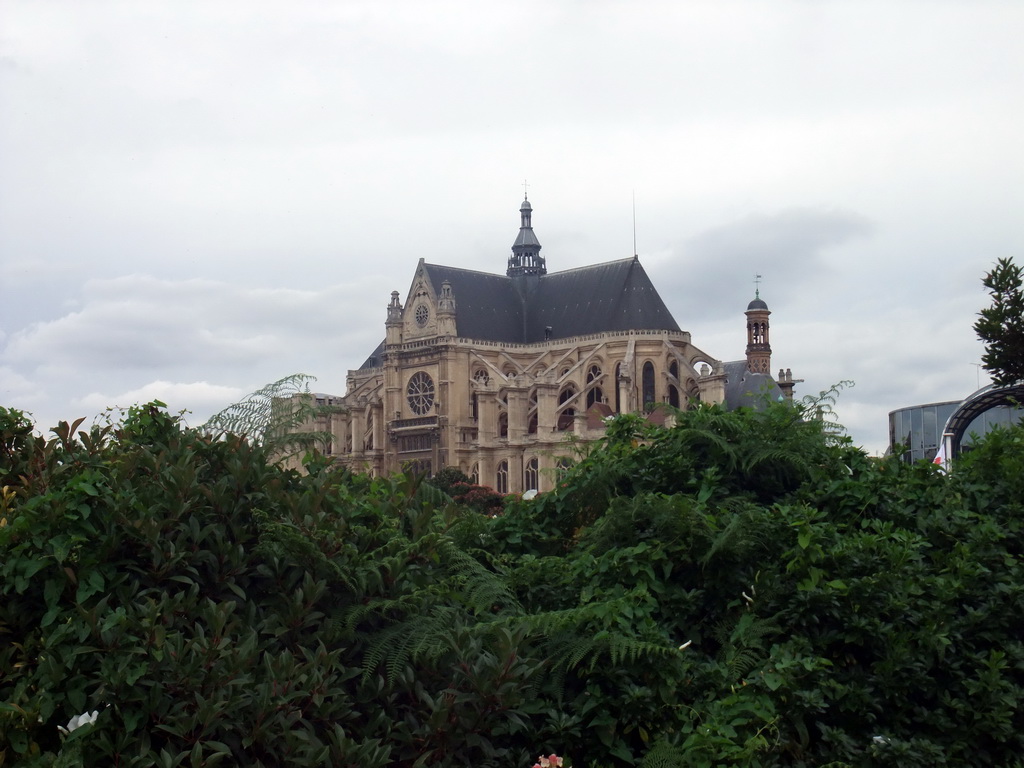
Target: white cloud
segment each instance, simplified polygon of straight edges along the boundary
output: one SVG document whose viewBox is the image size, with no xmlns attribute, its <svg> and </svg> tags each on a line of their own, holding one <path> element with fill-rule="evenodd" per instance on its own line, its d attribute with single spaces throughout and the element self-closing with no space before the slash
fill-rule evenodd
<svg viewBox="0 0 1024 768">
<path fill-rule="evenodd" d="M 295 372 L 329 373 L 325 388 L 343 390 L 345 367 L 356 367 L 379 340 L 383 328 L 368 327 L 363 318 L 384 312 L 383 289 L 357 280 L 347 285 L 324 285 L 306 290 L 282 288 L 253 288 L 211 280 L 163 280 L 145 275 L 131 275 L 107 280 L 91 280 L 84 284 L 77 310 L 12 332 L 0 355 L 0 381 L 6 404 L 32 411 L 40 425 L 98 412 L 113 405 L 124 407 L 156 398 L 171 406 L 207 416 L 270 381 Z"/>
<path fill-rule="evenodd" d="M 84 286 L 80 310 L 13 332 L 3 357 L 21 365 L 54 367 L 81 370 L 93 367 L 118 366 L 125 369 L 185 368 L 227 364 L 246 365 L 269 356 L 283 356 L 298 342 L 314 347 L 316 337 L 325 328 L 333 328 L 353 322 L 352 308 L 361 308 L 350 296 L 359 286 L 332 285 L 313 290 L 249 288 L 210 280 L 170 281 L 139 274 L 107 280 L 90 280 Z"/>
<path fill-rule="evenodd" d="M 151 381 L 139 388 L 116 394 L 91 393 L 74 401 L 73 405 L 82 411 L 97 413 L 110 409 L 123 410 L 133 405 L 159 401 L 165 403 L 171 412 L 186 410 L 186 420 L 197 425 L 212 414 L 243 398 L 248 392 L 236 387 L 210 384 L 204 381 L 187 383 L 163 381 Z"/>
<path fill-rule="evenodd" d="M 246 393 L 292 372 L 316 374 L 322 391 L 337 391 L 383 335 L 384 307 L 393 288 L 404 295 L 417 259 L 501 272 L 517 227 L 520 179 L 529 179 L 535 226 L 551 271 L 633 255 L 633 192 L 639 254 L 677 320 L 707 353 L 732 360 L 743 356 L 745 307 L 758 272 L 772 315 L 776 365 L 791 367 L 806 393 L 854 378 L 837 407 L 861 443 L 884 446 L 884 412 L 910 404 L 959 397 L 974 388 L 979 347 L 969 326 L 985 300 L 977 280 L 996 258 L 1024 252 L 1020 92 L 1024 89 L 1023 5 L 994 1 L 881 3 L 717 2 L 524 1 L 511 7 L 468 2 L 304 4 L 285 13 L 280 3 L 257 0 L 195 4 L 8 0 L 0 46 L 0 265 L 0 393 L 8 405 L 29 408 L 45 423 L 150 392 L 157 382 L 197 383 Z M 183 400 L 208 403 L 200 389 L 170 389 Z"/>
<path fill-rule="evenodd" d="M 0 393 L 3 393 L 3 402 L 11 401 L 29 396 L 33 391 L 34 387 L 29 379 L 16 370 L 8 366 L 0 366 Z"/>
</svg>

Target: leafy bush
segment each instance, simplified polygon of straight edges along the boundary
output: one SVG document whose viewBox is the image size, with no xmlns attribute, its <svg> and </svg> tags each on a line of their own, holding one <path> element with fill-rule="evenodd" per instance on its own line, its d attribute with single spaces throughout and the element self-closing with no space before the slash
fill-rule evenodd
<svg viewBox="0 0 1024 768">
<path fill-rule="evenodd" d="M 19 463 L 44 467 L 4 502 L 0 545 L 0 755 L 29 764 L 51 764 L 62 747 L 58 728 L 81 712 L 98 709 L 97 721 L 76 731 L 67 743 L 83 745 L 84 765 L 205 765 L 223 761 L 253 765 L 409 765 L 428 753 L 430 765 L 506 754 L 499 741 L 465 732 L 446 718 L 481 731 L 509 732 L 503 688 L 486 708 L 451 696 L 450 666 L 463 663 L 475 686 L 485 687 L 491 674 L 505 680 L 524 673 L 522 660 L 508 670 L 483 662 L 492 640 L 480 632 L 474 641 L 482 654 L 462 663 L 468 649 L 454 641 L 458 625 L 473 618 L 460 591 L 480 580 L 481 570 L 435 531 L 440 522 L 415 485 L 399 480 L 374 481 L 327 469 L 303 475 L 275 467 L 264 449 L 232 436 L 217 440 L 183 428 L 155 405 L 133 410 L 119 427 L 77 433 L 63 423 L 51 442 L 20 445 Z M 446 631 L 420 631 L 421 648 L 402 646 L 389 657 L 377 648 L 388 631 L 413 617 L 429 630 L 442 623 Z"/>
<path fill-rule="evenodd" d="M 539 752 L 565 754 L 577 767 L 627 766 L 1016 765 L 1023 748 L 1024 649 L 1017 619 L 1024 610 L 1021 525 L 1024 427 L 995 432 L 945 476 L 929 465 L 870 459 L 792 405 L 728 412 L 706 407 L 679 413 L 671 429 L 616 417 L 605 440 L 566 473 L 557 489 L 529 501 L 506 500 L 501 515 L 481 514 L 454 474 L 438 487 L 403 477 L 373 479 L 351 474 L 314 455 L 301 473 L 275 466 L 266 448 L 229 435 L 215 438 L 186 429 L 155 405 L 132 409 L 122 423 L 86 431 L 61 423 L 50 441 L 35 437 L 22 413 L 0 410 L 0 764 L 51 765 L 530 766 Z M 96 711 L 96 720 L 64 735 L 71 717 Z"/>
</svg>

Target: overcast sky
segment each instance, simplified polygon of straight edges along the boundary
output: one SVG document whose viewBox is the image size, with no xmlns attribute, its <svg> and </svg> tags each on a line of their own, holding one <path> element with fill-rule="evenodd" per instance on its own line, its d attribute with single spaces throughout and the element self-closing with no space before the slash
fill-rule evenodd
<svg viewBox="0 0 1024 768">
<path fill-rule="evenodd" d="M 963 398 L 986 381 L 972 324 L 987 298 L 979 280 L 998 257 L 1024 257 L 1024 2 L 974 0 L 618 2 L 614 0 L 554 0 L 514 2 L 155 2 L 5 0 L 0 10 L 0 405 L 28 410 L 41 427 L 158 397 L 196 423 L 268 382 L 299 371 L 317 376 L 316 390 L 343 394 L 347 369 L 358 367 L 381 338 L 390 291 L 407 292 L 417 260 L 503 273 L 517 229 L 525 178 L 549 272 L 633 255 L 633 196 L 638 255 L 680 325 L 703 351 L 722 360 L 741 359 L 755 273 L 770 309 L 773 368 L 791 367 L 802 395 L 854 380 L 838 401 L 838 414 L 856 443 L 877 454 L 888 444 L 887 412 L 907 405 Z"/>
</svg>

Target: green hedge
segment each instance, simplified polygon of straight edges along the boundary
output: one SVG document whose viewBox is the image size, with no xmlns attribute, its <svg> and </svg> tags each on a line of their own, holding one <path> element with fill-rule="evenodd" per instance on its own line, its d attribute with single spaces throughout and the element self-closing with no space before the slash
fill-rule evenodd
<svg viewBox="0 0 1024 768">
<path fill-rule="evenodd" d="M 0 765 L 530 766 L 541 752 L 567 755 L 575 766 L 1019 765 L 1024 749 L 1021 551 L 1024 431 L 996 432 L 946 476 L 930 466 L 871 459 L 789 405 L 731 412 L 706 407 L 679 413 L 672 428 L 652 427 L 636 417 L 615 418 L 605 439 L 562 477 L 557 490 L 530 501 L 510 500 L 496 517 L 415 479 L 354 476 L 313 455 L 302 474 L 277 467 L 266 450 L 234 435 L 205 436 L 152 405 L 134 408 L 121 424 L 87 430 L 61 423 L 50 440 L 34 437 L 23 413 L 0 408 Z M 71 717 L 96 711 L 95 722 L 63 734 Z"/>
</svg>

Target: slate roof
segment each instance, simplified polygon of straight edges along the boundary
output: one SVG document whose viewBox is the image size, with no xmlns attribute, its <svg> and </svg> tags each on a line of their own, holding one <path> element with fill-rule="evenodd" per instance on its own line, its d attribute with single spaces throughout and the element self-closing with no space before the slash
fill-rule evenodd
<svg viewBox="0 0 1024 768">
<path fill-rule="evenodd" d="M 638 259 L 634 257 L 540 276 L 535 289 L 527 297 L 524 336 L 528 343 L 544 340 L 546 327 L 552 327 L 551 338 L 562 338 L 613 331 L 644 330 L 661 330 L 680 331 L 679 327 L 661 298 Z"/>
<path fill-rule="evenodd" d="M 457 332 L 460 337 L 511 343 L 523 343 L 524 308 L 522 298 L 517 290 L 514 279 L 507 276 L 426 263 L 424 267 L 435 291 L 439 293 L 443 282 L 449 282 L 456 305 L 456 320 Z M 545 276 L 532 279 L 545 279 Z"/>
<path fill-rule="evenodd" d="M 767 397 L 770 401 L 779 401 L 784 395 L 775 380 L 768 374 L 758 373 L 752 373 L 747 370 L 747 362 L 745 359 L 723 363 L 726 377 L 724 406 L 730 411 L 740 407 L 759 408 L 763 397 Z"/>
<path fill-rule="evenodd" d="M 551 327 L 551 340 L 607 332 L 635 330 L 681 330 L 638 260 L 634 257 L 542 275 L 515 277 L 426 263 L 424 267 L 436 292 L 446 280 L 450 284 L 456 304 L 456 326 L 459 337 L 509 343 L 533 343 L 545 341 L 545 328 Z M 362 365 L 361 370 L 380 366 L 384 344 L 383 340 Z"/>
<path fill-rule="evenodd" d="M 546 340 L 633 330 L 680 331 L 679 327 L 636 257 L 547 274 L 539 252 L 541 247 L 530 224 L 531 204 L 525 199 L 520 207 L 521 225 L 506 276 L 422 262 L 434 291 L 439 294 L 443 283 L 449 282 L 456 307 L 456 332 L 459 337 L 503 343 L 534 343 Z M 362 365 L 362 369 L 380 366 L 384 345 L 383 341 Z M 522 259 L 532 260 L 524 266 Z"/>
<path fill-rule="evenodd" d="M 545 340 L 545 329 L 551 327 L 550 338 L 556 339 L 614 331 L 643 330 L 681 330 L 636 257 L 543 275 L 511 277 L 431 264 L 423 264 L 436 291 L 445 280 L 450 283 L 456 304 L 457 335 L 466 338 L 513 343 L 533 343 Z"/>
<path fill-rule="evenodd" d="M 383 361 L 382 357 L 385 345 L 385 340 L 382 340 L 360 367 L 361 370 L 380 367 L 383 365 Z"/>
</svg>

